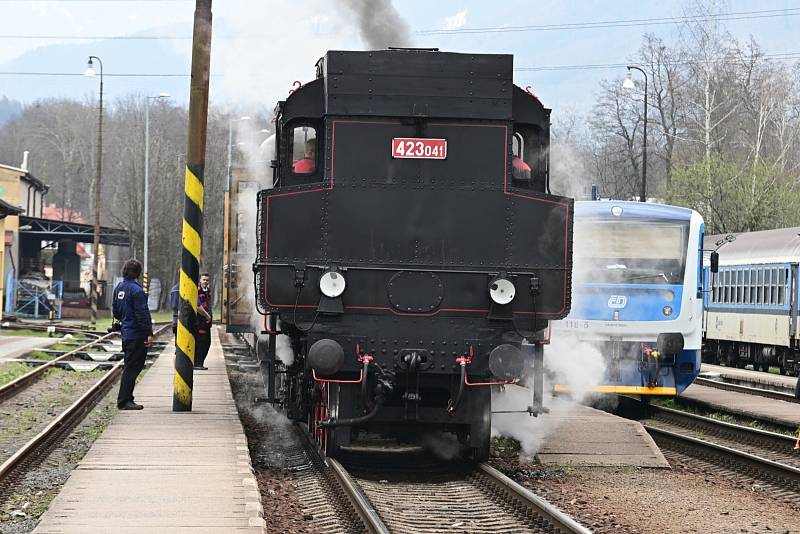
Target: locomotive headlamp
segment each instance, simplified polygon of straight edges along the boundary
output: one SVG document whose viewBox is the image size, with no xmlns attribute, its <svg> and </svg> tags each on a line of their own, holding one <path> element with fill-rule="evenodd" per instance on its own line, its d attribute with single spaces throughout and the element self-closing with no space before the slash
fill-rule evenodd
<svg viewBox="0 0 800 534">
<path fill-rule="evenodd" d="M 662 310 L 662 313 L 666 316 L 671 316 L 673 312 L 673 308 L 670 306 L 664 306 Z"/>
<path fill-rule="evenodd" d="M 623 208 L 620 206 L 612 206 L 611 211 L 612 215 L 616 217 L 620 217 L 623 213 Z"/>
<path fill-rule="evenodd" d="M 510 280 L 503 278 L 497 278 L 490 283 L 489 288 L 489 293 L 492 300 L 499 305 L 505 305 L 511 302 L 515 296 L 515 286 Z"/>
<path fill-rule="evenodd" d="M 346 283 L 342 274 L 334 271 L 329 271 L 324 273 L 320 279 L 319 284 L 321 292 L 326 296 L 330 298 L 335 298 L 340 296 L 344 292 Z"/>
</svg>

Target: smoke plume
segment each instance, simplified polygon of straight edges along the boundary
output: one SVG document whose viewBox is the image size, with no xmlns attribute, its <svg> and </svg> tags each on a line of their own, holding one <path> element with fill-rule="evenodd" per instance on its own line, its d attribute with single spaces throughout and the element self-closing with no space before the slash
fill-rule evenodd
<svg viewBox="0 0 800 534">
<path fill-rule="evenodd" d="M 590 344 L 581 342 L 565 332 L 559 332 L 544 349 L 545 378 L 544 387 L 545 395 L 543 404 L 553 412 L 558 412 L 558 417 L 551 414 L 545 414 L 533 417 L 525 413 L 492 414 L 492 435 L 512 437 L 521 443 L 522 455 L 526 458 L 532 458 L 539 450 L 547 437 L 558 428 L 563 420 L 564 415 L 568 415 L 576 406 L 590 395 L 594 387 L 601 383 L 605 373 L 604 359 L 600 351 Z M 492 398 L 492 411 L 523 411 L 532 404 L 532 390 L 519 386 L 506 386 L 503 390 L 494 392 Z M 571 400 L 554 398 L 550 393 L 556 383 L 571 388 Z"/>
<path fill-rule="evenodd" d="M 344 4 L 356 17 L 356 21 L 362 40 L 369 48 L 376 49 L 386 48 L 390 46 L 399 47 L 411 46 L 410 27 L 402 18 L 392 4 L 391 0 L 345 0 Z"/>
</svg>

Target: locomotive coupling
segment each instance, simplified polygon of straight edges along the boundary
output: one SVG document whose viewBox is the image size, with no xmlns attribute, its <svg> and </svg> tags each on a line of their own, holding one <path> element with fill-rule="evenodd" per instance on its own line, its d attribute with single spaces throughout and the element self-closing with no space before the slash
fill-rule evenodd
<svg viewBox="0 0 800 534">
<path fill-rule="evenodd" d="M 344 363 L 344 351 L 341 345 L 334 340 L 325 338 L 317 341 L 308 349 L 308 361 L 311 368 L 322 375 L 329 375 L 334 374 L 340 370 Z"/>
</svg>

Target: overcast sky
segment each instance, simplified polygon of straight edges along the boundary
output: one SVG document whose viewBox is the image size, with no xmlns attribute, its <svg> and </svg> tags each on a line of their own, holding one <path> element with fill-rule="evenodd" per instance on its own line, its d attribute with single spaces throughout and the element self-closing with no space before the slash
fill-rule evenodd
<svg viewBox="0 0 800 534">
<path fill-rule="evenodd" d="M 106 74 L 137 73 L 178 75 L 167 77 L 107 77 L 105 87 L 111 99 L 130 93 L 155 94 L 167 90 L 182 104 L 188 100 L 191 40 L 186 39 L 102 41 L 103 36 L 147 35 L 191 37 L 193 0 L 0 0 L 0 94 L 29 102 L 35 98 L 92 96 L 97 82 L 80 77 L 4 74 L 10 72 L 82 73 L 88 53 L 102 57 Z M 643 33 L 652 32 L 669 41 L 675 39 L 675 23 L 600 28 L 431 35 L 426 30 L 561 24 L 680 17 L 694 4 L 694 0 L 678 1 L 613 0 L 463 1 L 395 0 L 394 5 L 411 28 L 413 45 L 436 47 L 449 51 L 514 53 L 515 67 L 531 67 L 623 63 L 637 51 Z M 223 108 L 260 106 L 271 110 L 276 99 L 285 97 L 294 80 L 307 81 L 313 78 L 315 61 L 329 48 L 364 49 L 351 13 L 334 0 L 215 0 L 214 5 L 214 31 L 212 49 L 212 103 Z M 774 0 L 731 0 L 721 4 L 720 11 L 733 12 L 798 9 L 792 14 L 726 21 L 725 26 L 736 36 L 746 40 L 751 34 L 769 54 L 799 52 L 800 1 Z M 546 105 L 555 109 L 570 107 L 582 113 L 591 107 L 601 79 L 625 75 L 624 67 L 574 70 L 516 71 L 515 82 L 522 86 L 531 85 Z M 64 36 L 60 39 L 40 39 L 44 36 Z"/>
</svg>

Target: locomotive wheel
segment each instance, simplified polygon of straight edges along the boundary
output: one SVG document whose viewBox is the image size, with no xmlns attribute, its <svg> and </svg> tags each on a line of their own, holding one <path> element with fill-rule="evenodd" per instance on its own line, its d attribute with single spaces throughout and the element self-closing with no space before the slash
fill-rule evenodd
<svg viewBox="0 0 800 534">
<path fill-rule="evenodd" d="M 318 423 L 338 416 L 339 398 L 339 385 L 327 383 L 318 385 L 319 393 L 316 397 L 309 414 L 309 431 L 314 439 L 318 447 L 326 456 L 333 457 L 339 452 L 339 448 L 337 436 L 342 430 L 338 429 L 320 428 Z"/>
</svg>

